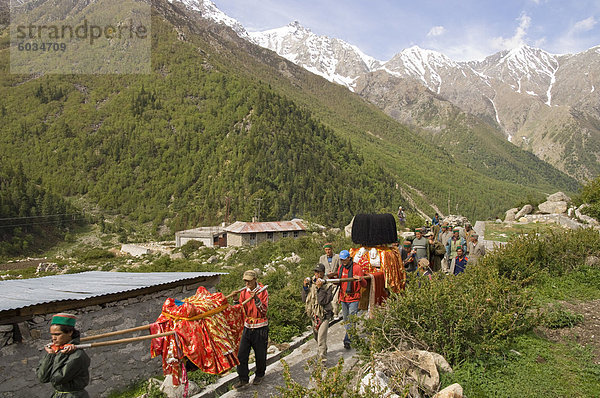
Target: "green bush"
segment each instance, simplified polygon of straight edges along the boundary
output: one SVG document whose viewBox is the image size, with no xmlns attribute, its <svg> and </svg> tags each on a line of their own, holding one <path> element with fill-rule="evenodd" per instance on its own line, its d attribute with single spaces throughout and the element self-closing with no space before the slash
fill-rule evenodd
<svg viewBox="0 0 600 398">
<path fill-rule="evenodd" d="M 590 182 L 585 186 L 583 188 L 581 192 L 581 200 L 590 206 L 584 210 L 584 213 L 588 214 L 588 215 L 597 219 L 600 219 L 600 177 L 597 177 L 596 179 Z"/>
<path fill-rule="evenodd" d="M 467 268 L 466 272 L 457 276 L 447 276 L 438 274 L 430 281 L 426 280 L 420 281 L 420 288 L 414 274 L 409 275 L 407 287 L 404 293 L 392 296 L 387 302 L 385 306 L 374 312 L 374 318 L 364 320 L 363 329 L 374 341 L 361 343 L 362 352 L 369 351 L 377 352 L 399 346 L 406 343 L 442 354 L 450 362 L 457 363 L 464 360 L 499 351 L 506 347 L 511 338 L 533 327 L 535 323 L 535 315 L 530 311 L 532 302 L 527 291 L 522 289 L 520 285 L 498 274 L 497 270 L 489 267 L 478 265 Z"/>
<path fill-rule="evenodd" d="M 106 259 L 115 257 L 115 254 L 107 250 L 101 249 L 92 249 L 83 253 L 80 257 L 82 261 L 88 261 L 93 260 Z"/>
<path fill-rule="evenodd" d="M 527 236 L 522 235 L 511 239 L 507 245 L 494 251 L 481 260 L 487 266 L 499 270 L 500 274 L 525 285 L 532 283 L 540 274 L 547 273 L 554 276 L 561 276 L 576 269 L 585 262 L 586 257 L 590 255 L 600 255 L 600 236 L 597 231 L 590 229 L 580 229 L 563 232 L 550 232 L 545 234 L 535 235 L 531 234 Z"/>
<path fill-rule="evenodd" d="M 584 318 L 583 315 L 574 313 L 570 311 L 566 310 L 561 306 L 552 306 L 542 315 L 542 324 L 547 327 L 553 329 L 566 328 L 570 328 L 582 322 Z"/>
<path fill-rule="evenodd" d="M 180 247 L 180 251 L 184 254 L 185 258 L 190 256 L 197 251 L 200 247 L 204 246 L 203 242 L 195 240 L 190 240 Z"/>
</svg>

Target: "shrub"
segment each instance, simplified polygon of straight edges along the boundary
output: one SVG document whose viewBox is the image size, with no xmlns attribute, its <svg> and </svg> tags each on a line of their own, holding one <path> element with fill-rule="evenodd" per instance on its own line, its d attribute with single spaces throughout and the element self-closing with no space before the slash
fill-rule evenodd
<svg viewBox="0 0 600 398">
<path fill-rule="evenodd" d="M 484 354 L 497 352 L 505 348 L 511 338 L 533 327 L 536 318 L 531 311 L 531 299 L 528 293 L 518 284 L 498 274 L 497 270 L 486 266 L 479 265 L 468 268 L 466 272 L 455 277 L 436 274 L 432 281 L 422 280 L 419 288 L 413 273 L 409 277 L 407 288 L 402 294 L 392 295 L 385 305 L 374 312 L 374 318 L 364 320 L 363 331 L 373 337 L 368 346 L 363 340 L 360 350 L 376 352 L 395 347 L 401 347 L 408 343 L 413 346 L 442 354 L 449 361 L 455 363 Z"/>
<path fill-rule="evenodd" d="M 200 247 L 204 246 L 203 242 L 195 240 L 191 240 L 182 245 L 180 249 L 180 251 L 184 254 L 185 258 L 190 256 L 197 251 Z"/>
<path fill-rule="evenodd" d="M 487 266 L 498 270 L 500 274 L 514 280 L 519 281 L 525 285 L 531 283 L 542 273 L 548 273 L 554 276 L 559 276 L 576 269 L 585 262 L 587 255 L 600 255 L 600 235 L 592 229 L 581 229 L 562 232 L 550 232 L 546 234 L 537 235 L 519 236 L 511 239 L 507 245 L 492 252 L 479 261 Z"/>
<path fill-rule="evenodd" d="M 106 259 L 115 257 L 115 254 L 107 250 L 101 249 L 92 249 L 85 252 L 81 255 L 81 260 L 84 261 L 97 260 L 102 259 Z"/>
<path fill-rule="evenodd" d="M 384 392 L 366 385 L 361 392 L 360 383 L 361 379 L 356 364 L 347 369 L 344 368 L 344 362 L 342 357 L 336 366 L 330 368 L 324 369 L 313 360 L 309 360 L 306 371 L 312 366 L 311 381 L 310 385 L 315 385 L 312 389 L 293 380 L 289 366 L 283 359 L 282 361 L 284 368 L 284 374 L 283 374 L 285 385 L 281 387 L 277 387 L 282 398 L 327 398 L 332 397 L 355 398 L 378 398 L 382 396 Z"/>
<path fill-rule="evenodd" d="M 582 322 L 584 318 L 583 315 L 574 313 L 570 311 L 566 310 L 560 306 L 552 306 L 543 314 L 542 319 L 542 324 L 547 327 L 553 329 L 566 328 L 570 328 Z"/>
</svg>

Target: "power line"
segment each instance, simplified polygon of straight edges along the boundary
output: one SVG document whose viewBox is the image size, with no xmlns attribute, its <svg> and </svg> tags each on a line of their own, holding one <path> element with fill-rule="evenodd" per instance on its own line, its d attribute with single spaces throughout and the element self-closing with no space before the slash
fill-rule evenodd
<svg viewBox="0 0 600 398">
<path fill-rule="evenodd" d="M 83 214 L 81 213 L 63 213 L 59 214 L 55 214 L 45 215 L 36 216 L 16 217 L 4 218 L 0 218 L 0 221 L 11 220 L 27 219 L 40 218 L 44 218 L 58 216 L 74 216 L 72 215 L 80 216 Z"/>
<path fill-rule="evenodd" d="M 31 223 L 19 224 L 4 225 L 0 225 L 0 228 L 10 228 L 24 226 L 33 226 L 38 225 L 53 224 L 62 222 L 67 223 L 86 220 L 86 218 L 76 218 L 72 219 L 64 219 L 47 221 L 43 221 Z"/>
</svg>

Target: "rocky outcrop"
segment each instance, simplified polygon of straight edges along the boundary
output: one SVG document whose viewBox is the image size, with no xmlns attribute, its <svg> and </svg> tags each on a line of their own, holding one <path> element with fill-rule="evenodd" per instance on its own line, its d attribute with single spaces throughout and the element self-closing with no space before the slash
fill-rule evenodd
<svg viewBox="0 0 600 398">
<path fill-rule="evenodd" d="M 504 222 L 514 222 L 516 219 L 516 215 L 518 211 L 518 208 L 513 208 L 506 211 L 505 216 Z"/>
<path fill-rule="evenodd" d="M 466 217 L 459 215 L 453 215 L 451 214 L 445 217 L 444 217 L 442 221 L 444 222 L 448 222 L 448 224 L 455 227 L 458 226 L 463 226 L 470 222 L 469 221 Z"/>
<path fill-rule="evenodd" d="M 568 203 L 571 199 L 566 195 L 562 192 L 557 192 L 547 197 L 547 201 L 542 203 L 538 205 L 538 209 L 540 213 L 545 214 L 566 214 L 568 207 Z"/>
<path fill-rule="evenodd" d="M 362 385 L 369 385 L 383 391 L 383 396 L 390 397 L 398 396 L 394 394 L 401 391 L 393 391 L 388 380 L 400 374 L 404 375 L 402 387 L 404 391 L 407 387 L 409 392 L 408 397 L 421 397 L 423 392 L 426 396 L 432 396 L 438 391 L 440 384 L 440 375 L 438 369 L 444 372 L 452 372 L 452 369 L 446 360 L 441 355 L 426 351 L 413 349 L 413 350 L 396 351 L 384 353 L 376 354 L 374 360 L 374 367 L 362 380 Z"/>
<path fill-rule="evenodd" d="M 557 192 L 553 194 L 552 194 L 547 197 L 547 201 L 554 202 L 564 201 L 565 202 L 570 202 L 571 200 L 572 199 L 562 192 Z"/>
<path fill-rule="evenodd" d="M 545 214 L 565 214 L 568 207 L 567 202 L 563 201 L 548 201 L 541 203 L 538 207 L 539 212 Z"/>
<path fill-rule="evenodd" d="M 533 210 L 533 206 L 529 204 L 528 204 L 524 206 L 516 213 L 515 218 L 515 219 L 519 220 L 520 219 L 524 216 L 530 214 Z"/>
</svg>

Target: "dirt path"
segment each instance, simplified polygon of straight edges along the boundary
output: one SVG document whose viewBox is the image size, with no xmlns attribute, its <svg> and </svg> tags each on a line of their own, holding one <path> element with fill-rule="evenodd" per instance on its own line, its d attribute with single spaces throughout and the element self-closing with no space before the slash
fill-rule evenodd
<svg viewBox="0 0 600 398">
<path fill-rule="evenodd" d="M 578 313 L 584 316 L 583 322 L 571 328 L 554 329 L 544 328 L 539 328 L 545 337 L 552 341 L 561 342 L 566 342 L 573 341 L 583 346 L 587 346 L 592 348 L 594 356 L 594 362 L 600 365 L 600 299 L 597 300 L 574 302 L 573 303 L 565 302 L 560 303 L 565 309 L 574 313 Z"/>
</svg>

